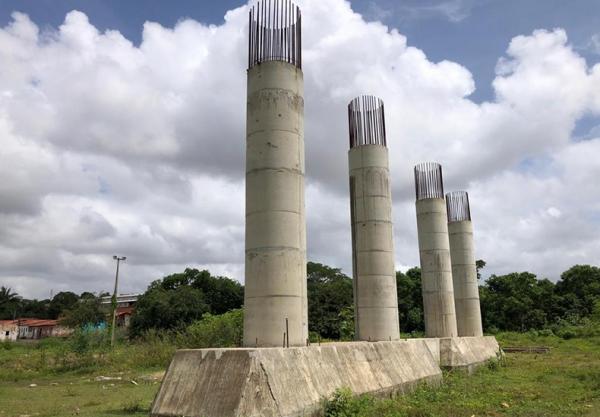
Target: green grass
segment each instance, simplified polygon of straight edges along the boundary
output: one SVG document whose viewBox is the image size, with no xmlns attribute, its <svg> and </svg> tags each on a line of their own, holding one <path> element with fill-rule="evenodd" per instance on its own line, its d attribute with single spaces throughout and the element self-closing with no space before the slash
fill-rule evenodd
<svg viewBox="0 0 600 417">
<path fill-rule="evenodd" d="M 367 396 L 357 398 L 349 396 L 342 391 L 326 406 L 328 417 L 365 417 L 369 416 L 398 417 L 514 416 L 541 417 L 584 416 L 600 416 L 600 338 L 564 340 L 554 336 L 543 337 L 527 334 L 505 333 L 497 336 L 501 345 L 525 346 L 542 345 L 552 347 L 549 354 L 507 354 L 503 363 L 481 367 L 470 378 L 462 372 L 445 372 L 443 385 L 439 388 L 421 387 L 411 394 L 390 399 L 380 400 Z"/>
<path fill-rule="evenodd" d="M 122 380 L 108 381 L 95 381 L 95 375 L 78 376 L 68 375 L 21 380 L 17 382 L 0 382 L 0 416 L 17 416 L 26 415 L 44 417 L 77 415 L 82 416 L 107 417 L 141 415 L 147 415 L 153 398 L 159 386 L 157 381 L 139 379 L 140 375 L 126 373 L 121 375 Z M 131 383 L 132 378 L 137 381 L 138 385 Z M 32 389 L 29 384 L 37 384 Z"/>
<path fill-rule="evenodd" d="M 111 349 L 104 345 L 83 350 L 78 353 L 74 350 L 73 340 L 47 339 L 36 345 L 13 344 L 0 346 L 0 417 L 19 416 L 23 415 L 44 417 L 72 415 L 102 417 L 148 415 L 151 403 L 159 387 L 159 379 L 175 349 L 174 345 L 158 340 L 151 340 L 145 343 L 126 344 L 122 343 Z M 120 378 L 111 380 L 96 380 L 101 376 Z"/>
<path fill-rule="evenodd" d="M 438 388 L 422 387 L 412 394 L 391 399 L 377 399 L 367 396 L 356 398 L 341 392 L 335 402 L 329 402 L 328 417 L 421 417 L 522 416 L 533 417 L 600 416 L 600 337 L 564 339 L 553 336 L 541 336 L 534 334 L 503 333 L 496 336 L 502 346 L 524 346 L 543 345 L 552 347 L 550 354 L 507 354 L 504 364 L 480 367 L 474 375 L 468 376 L 461 372 L 446 372 L 443 386 Z M 172 352 L 173 347 L 150 343 L 142 345 L 119 345 L 115 351 L 90 352 L 76 355 L 68 351 L 66 342 L 47 342 L 52 345 L 37 347 L 16 345 L 9 349 L 0 347 L 0 417 L 8 417 L 26 415 L 43 417 L 72 415 L 102 417 L 146 415 L 159 386 L 156 376 L 164 369 L 165 360 Z M 96 376 L 121 377 L 121 380 L 97 381 Z M 38 385 L 30 389 L 30 384 Z"/>
</svg>

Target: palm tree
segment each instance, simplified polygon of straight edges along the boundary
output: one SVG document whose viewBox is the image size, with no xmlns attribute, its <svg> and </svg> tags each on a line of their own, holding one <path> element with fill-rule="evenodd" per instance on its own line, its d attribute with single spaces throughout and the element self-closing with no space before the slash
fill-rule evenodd
<svg viewBox="0 0 600 417">
<path fill-rule="evenodd" d="M 13 292 L 11 288 L 3 286 L 1 287 L 0 288 L 0 306 L 4 306 L 19 301 L 21 297 L 15 292 Z"/>
</svg>

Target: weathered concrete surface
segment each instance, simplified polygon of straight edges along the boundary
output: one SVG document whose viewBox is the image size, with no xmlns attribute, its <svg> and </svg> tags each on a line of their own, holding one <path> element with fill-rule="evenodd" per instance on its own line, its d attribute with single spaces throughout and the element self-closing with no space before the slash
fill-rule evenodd
<svg viewBox="0 0 600 417">
<path fill-rule="evenodd" d="M 479 292 L 477 278 L 477 274 L 474 251 L 472 222 L 468 220 L 449 222 L 448 226 L 454 294 L 455 301 L 458 336 L 483 336 L 480 307 Z"/>
<path fill-rule="evenodd" d="M 425 332 L 427 337 L 454 337 L 458 336 L 455 308 L 448 231 L 446 206 L 444 198 L 428 198 L 416 201 L 418 237 L 420 256 L 422 289 L 424 309 Z"/>
<path fill-rule="evenodd" d="M 370 341 L 399 340 L 399 326 L 391 209 L 392 205 L 388 163 L 388 149 L 381 145 L 361 145 L 350 149 L 348 155 L 349 161 L 353 272 L 356 336 L 357 340 Z"/>
<path fill-rule="evenodd" d="M 304 346 L 308 337 L 307 314 L 305 204 L 304 199 L 304 178 L 303 75 L 300 69 L 289 63 L 277 61 L 268 61 L 248 69 L 246 163 L 246 231 L 244 324 L 244 345 L 255 347 L 283 346 L 286 329 L 286 318 L 290 346 Z"/>
<path fill-rule="evenodd" d="M 337 388 L 348 387 L 356 394 L 369 393 L 380 395 L 409 391 L 421 383 L 439 384 L 443 375 L 438 365 L 439 358 L 433 355 L 430 347 L 435 348 L 435 342 L 421 339 L 374 343 L 362 342 L 339 343 L 297 348 L 262 348 L 179 350 L 175 355 L 164 378 L 151 410 L 151 416 L 222 417 L 285 417 L 308 416 L 320 409 L 322 399 L 331 396 Z"/>
<path fill-rule="evenodd" d="M 489 360 L 497 357 L 500 353 L 500 348 L 494 336 L 481 336 L 479 337 L 465 337 L 443 338 L 439 339 L 440 347 L 440 365 L 442 368 L 465 369 L 470 372 L 477 366 Z"/>
</svg>

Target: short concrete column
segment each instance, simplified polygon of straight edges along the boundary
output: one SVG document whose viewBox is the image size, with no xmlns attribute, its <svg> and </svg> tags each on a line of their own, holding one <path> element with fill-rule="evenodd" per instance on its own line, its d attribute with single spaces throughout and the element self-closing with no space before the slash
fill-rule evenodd
<svg viewBox="0 0 600 417">
<path fill-rule="evenodd" d="M 457 191 L 446 194 L 446 200 L 450 249 L 451 257 L 454 294 L 456 310 L 457 327 L 459 336 L 483 336 L 475 256 L 473 241 L 473 230 L 470 212 L 468 193 L 464 191 Z"/>
<path fill-rule="evenodd" d="M 394 256 L 393 233 L 391 210 L 392 204 L 385 131 L 383 102 L 379 99 L 371 96 L 360 96 L 349 103 L 350 149 L 348 154 L 349 162 L 354 296 L 355 314 L 355 336 L 356 340 L 373 341 L 396 340 L 400 338 Z"/>
<path fill-rule="evenodd" d="M 288 7 L 286 13 L 282 13 L 284 3 L 272 3 L 263 1 L 250 11 L 250 36 L 247 99 L 246 176 L 246 227 L 244 327 L 244 345 L 249 347 L 290 346 L 302 346 L 307 343 L 308 335 L 306 272 L 306 240 L 304 186 L 303 76 L 301 66 L 299 42 L 300 32 L 300 10 L 296 7 Z M 276 42 L 285 31 L 287 42 Z M 268 21 L 265 16 L 279 16 Z"/>
<path fill-rule="evenodd" d="M 425 331 L 427 337 L 457 337 L 457 329 L 450 254 L 446 207 L 444 199 L 442 173 L 442 166 L 437 163 L 430 162 L 416 165 L 414 169 L 415 175 L 417 223 L 421 270 L 422 289 L 424 308 Z"/>
</svg>

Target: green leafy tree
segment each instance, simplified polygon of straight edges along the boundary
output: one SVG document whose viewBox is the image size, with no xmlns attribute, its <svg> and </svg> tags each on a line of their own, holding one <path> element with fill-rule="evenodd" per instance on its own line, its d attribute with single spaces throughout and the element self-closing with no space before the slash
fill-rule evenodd
<svg viewBox="0 0 600 417">
<path fill-rule="evenodd" d="M 94 326 L 106 321 L 106 314 L 101 307 L 101 300 L 92 294 L 93 298 L 88 296 L 88 297 L 82 299 L 70 309 L 63 312 L 63 317 L 61 320 L 61 324 L 74 328 L 80 328 L 88 325 L 92 325 Z"/>
<path fill-rule="evenodd" d="M 307 283 L 309 327 L 310 331 L 319 333 L 323 338 L 338 339 L 342 337 L 341 330 L 342 322 L 346 319 L 339 314 L 345 309 L 353 305 L 353 293 L 352 280 L 347 276 L 341 272 L 340 268 L 333 268 L 320 263 L 307 262 Z"/>
<path fill-rule="evenodd" d="M 200 271 L 193 268 L 186 268 L 184 272 L 170 275 L 155 281 L 150 286 L 150 288 L 159 288 L 168 291 L 175 290 L 181 287 L 195 288 L 201 291 L 204 295 L 206 303 L 209 305 L 209 311 L 213 314 L 221 314 L 227 311 L 240 308 L 243 304 L 244 298 L 244 287 L 238 282 L 226 277 L 216 277 L 211 275 L 209 271 L 204 270 Z"/>
<path fill-rule="evenodd" d="M 20 303 L 17 314 L 18 317 L 30 317 L 35 318 L 46 319 L 51 318 L 49 314 L 49 310 L 50 300 L 46 299 L 42 300 L 35 300 L 23 299 Z"/>
<path fill-rule="evenodd" d="M 355 329 L 354 308 L 354 304 L 349 306 L 343 307 L 339 314 L 340 325 L 339 326 L 340 339 L 345 341 L 349 341 L 354 340 L 355 336 Z"/>
<path fill-rule="evenodd" d="M 591 317 L 592 321 L 593 321 L 600 324 L 600 298 L 595 301 L 594 306 Z"/>
<path fill-rule="evenodd" d="M 554 319 L 551 308 L 554 286 L 550 281 L 546 280 L 537 281 L 536 275 L 526 272 L 498 276 L 493 275 L 487 280 L 485 286 L 480 289 L 480 295 L 482 311 L 482 317 L 485 329 L 495 328 L 503 330 L 521 331 L 541 328 Z"/>
<path fill-rule="evenodd" d="M 48 314 L 50 318 L 55 319 L 59 318 L 64 311 L 71 309 L 78 303 L 79 297 L 73 292 L 68 291 L 66 292 L 60 292 L 55 295 L 50 302 L 48 310 Z"/>
<path fill-rule="evenodd" d="M 95 294 L 90 292 L 82 292 L 80 296 L 79 295 L 80 300 L 92 299 L 96 299 L 97 298 Z"/>
<path fill-rule="evenodd" d="M 200 271 L 196 270 L 192 270 L 194 275 L 191 285 L 195 288 L 200 289 L 205 295 L 210 305 L 210 310 L 212 314 L 221 314 L 234 309 L 238 309 L 243 305 L 244 299 L 244 287 L 238 282 L 226 277 L 213 277 L 207 270 Z"/>
<path fill-rule="evenodd" d="M 193 322 L 202 318 L 204 314 L 210 311 L 210 307 L 202 291 L 187 285 L 178 286 L 169 290 L 151 285 L 151 288 L 147 291 L 138 299 L 134 313 L 131 320 L 130 330 L 131 336 L 139 336 L 147 330 L 152 329 L 165 329 L 172 330 L 181 329 Z"/>
<path fill-rule="evenodd" d="M 481 270 L 486 266 L 486 262 L 484 260 L 480 259 L 476 261 L 476 265 L 477 279 L 480 280 L 481 278 Z"/>
<path fill-rule="evenodd" d="M 562 302 L 562 306 L 565 316 L 580 317 L 587 317 L 592 314 L 596 301 L 600 299 L 600 268 L 588 265 L 576 265 L 561 274 L 561 278 L 556 285 L 556 293 L 563 297 Z"/>
<path fill-rule="evenodd" d="M 243 309 L 235 309 L 220 315 L 213 315 L 207 312 L 201 320 L 195 322 L 186 328 L 183 344 L 188 347 L 193 348 L 237 347 L 242 346 L 243 340 Z"/>
<path fill-rule="evenodd" d="M 415 331 L 424 331 L 423 306 L 423 302 L 421 286 L 421 270 L 417 267 L 409 269 L 405 274 L 397 270 L 396 275 L 398 303 L 400 330 L 407 333 Z"/>
<path fill-rule="evenodd" d="M 2 286 L 0 289 L 0 319 L 12 319 L 15 315 L 19 307 L 21 301 L 21 297 L 9 287 Z"/>
</svg>

